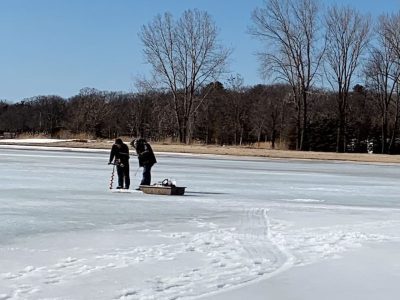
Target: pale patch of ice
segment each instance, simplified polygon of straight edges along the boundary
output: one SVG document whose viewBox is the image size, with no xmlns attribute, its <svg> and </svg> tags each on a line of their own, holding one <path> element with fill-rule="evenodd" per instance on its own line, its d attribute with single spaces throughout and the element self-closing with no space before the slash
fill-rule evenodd
<svg viewBox="0 0 400 300">
<path fill-rule="evenodd" d="M 325 202 L 325 200 L 319 199 L 302 198 L 296 198 L 292 199 L 279 199 L 279 201 L 295 202 L 304 203 L 321 203 Z"/>
</svg>

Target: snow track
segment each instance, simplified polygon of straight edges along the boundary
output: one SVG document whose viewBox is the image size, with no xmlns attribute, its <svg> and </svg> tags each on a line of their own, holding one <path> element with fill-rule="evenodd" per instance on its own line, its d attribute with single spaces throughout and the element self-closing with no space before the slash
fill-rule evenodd
<svg viewBox="0 0 400 300">
<path fill-rule="evenodd" d="M 288 274 L 300 274 L 299 270 L 331 263 L 338 259 L 362 253 L 359 260 L 371 279 L 367 284 L 372 286 L 374 271 L 369 271 L 370 253 L 378 246 L 389 245 L 383 253 L 397 253 L 400 240 L 400 205 L 398 201 L 400 171 L 398 167 L 340 164 L 340 170 L 335 164 L 226 159 L 164 156 L 156 166 L 154 173 L 155 181 L 171 176 L 193 191 L 182 197 L 147 195 L 140 192 L 110 192 L 108 188 L 110 171 L 106 154 L 96 153 L 50 152 L 29 150 L 4 150 L 0 159 L 0 300 L 73 299 L 130 299 L 184 299 L 213 298 L 236 293 L 238 289 L 248 290 L 272 282 L 277 282 L 294 293 L 303 287 L 307 277 L 295 276 L 290 286 L 286 287 Z M 396 290 L 400 265 L 388 256 L 383 271 L 392 275 L 391 283 L 382 282 L 382 286 Z M 328 274 L 323 267 L 316 267 L 316 274 Z M 265 288 L 256 299 L 264 299 Z M 302 299 L 315 299 L 312 294 Z M 339 275 L 330 279 L 340 279 Z"/>
<path fill-rule="evenodd" d="M 3 252 L 10 252 L 20 257 L 30 258 L 34 262 L 47 262 L 49 263 L 27 265 L 13 272 L 0 273 L 0 284 L 10 287 L 6 294 L 0 294 L 3 299 L 42 299 L 41 294 L 58 298 L 59 286 L 78 288 L 81 282 L 88 283 L 106 278 L 118 278 L 122 275 L 132 272 L 145 273 L 164 264 L 165 270 L 158 276 L 147 275 L 145 281 L 129 283 L 129 278 L 124 278 L 122 289 L 118 283 L 108 283 L 114 286 L 116 292 L 105 295 L 104 299 L 112 298 L 117 299 L 188 299 L 202 297 L 250 284 L 269 278 L 296 266 L 304 265 L 335 257 L 366 242 L 374 242 L 395 239 L 367 232 L 376 227 L 396 227 L 400 225 L 392 222 L 376 222 L 347 226 L 332 226 L 295 229 L 290 223 L 270 218 L 268 208 L 250 208 L 243 211 L 236 226 L 224 227 L 201 218 L 189 219 L 190 231 L 186 232 L 167 231 L 160 229 L 137 229 L 135 235 L 149 245 L 139 246 L 133 245 L 113 248 L 106 245 L 99 245 L 98 249 L 88 248 L 66 248 L 60 253 L 53 254 L 46 259 L 50 249 L 29 247 L 25 248 L 0 249 Z M 95 239 L 120 229 L 116 228 L 107 232 L 89 233 L 84 238 L 96 243 Z M 85 299 L 78 293 L 72 294 L 74 299 Z M 52 237 L 52 241 L 59 244 L 61 237 Z M 165 242 L 151 244 L 152 240 Z M 66 252 L 71 256 L 63 257 Z"/>
<path fill-rule="evenodd" d="M 199 233 L 193 234 L 186 232 L 164 232 L 160 230 L 139 230 L 142 236 L 163 239 L 166 243 L 140 247 L 133 246 L 113 249 L 105 249 L 101 252 L 93 249 L 63 249 L 72 256 L 56 258 L 53 263 L 41 265 L 27 266 L 17 271 L 0 274 L 0 279 L 9 282 L 10 291 L 7 295 L 9 299 L 35 299 L 43 293 L 49 295 L 57 295 L 57 285 L 75 286 L 81 281 L 87 281 L 89 277 L 118 276 L 117 273 L 125 273 L 131 269 L 144 270 L 158 264 L 165 264 L 168 268 L 172 268 L 168 274 L 147 278 L 142 287 L 121 289 L 113 298 L 118 299 L 170 299 L 199 297 L 231 288 L 235 288 L 276 274 L 290 268 L 293 264 L 291 255 L 275 242 L 275 235 L 272 231 L 266 209 L 253 208 L 245 211 L 237 228 L 233 227 L 222 228 L 216 224 L 199 218 L 189 220 L 189 224 Z M 34 261 L 44 261 L 43 256 L 49 251 L 45 249 L 33 249 L 29 247 L 12 249 L 20 255 L 31 256 Z M 191 268 L 184 267 L 173 270 L 173 264 L 188 259 L 194 262 Z"/>
</svg>

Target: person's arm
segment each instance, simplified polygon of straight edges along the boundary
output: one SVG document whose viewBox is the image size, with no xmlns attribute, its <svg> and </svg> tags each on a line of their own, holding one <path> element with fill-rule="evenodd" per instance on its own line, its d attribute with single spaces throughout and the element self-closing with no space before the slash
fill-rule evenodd
<svg viewBox="0 0 400 300">
<path fill-rule="evenodd" d="M 110 156 L 108 164 L 112 164 L 115 154 L 115 147 L 113 144 L 110 154 Z"/>
<path fill-rule="evenodd" d="M 144 144 L 143 147 L 142 151 L 139 153 L 139 157 L 140 156 L 146 157 L 144 156 L 148 155 L 149 151 L 148 144 Z"/>
<path fill-rule="evenodd" d="M 125 159 L 129 159 L 129 150 L 128 146 L 122 146 L 124 147 L 120 150 L 123 150 L 119 152 L 119 156 L 120 155 L 125 157 Z"/>
</svg>

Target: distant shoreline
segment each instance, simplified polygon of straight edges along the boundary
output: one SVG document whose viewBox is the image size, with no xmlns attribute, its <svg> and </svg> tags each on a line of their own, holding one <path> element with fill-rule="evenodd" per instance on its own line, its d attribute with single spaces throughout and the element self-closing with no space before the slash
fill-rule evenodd
<svg viewBox="0 0 400 300">
<path fill-rule="evenodd" d="M 200 145 L 170 144 L 164 143 L 152 143 L 153 149 L 156 152 L 182 153 L 193 154 L 227 155 L 234 156 L 258 157 L 283 159 L 330 160 L 356 162 L 373 163 L 400 164 L 400 155 L 391 155 L 359 153 L 343 153 L 321 152 L 283 150 L 274 150 L 258 148 L 253 148 L 246 146 L 232 146 Z M 81 140 L 68 140 L 24 139 L 14 139 L 12 140 L 0 140 L 0 145 L 18 145 L 42 147 L 57 147 L 72 148 L 95 149 L 110 149 L 113 141 Z"/>
</svg>

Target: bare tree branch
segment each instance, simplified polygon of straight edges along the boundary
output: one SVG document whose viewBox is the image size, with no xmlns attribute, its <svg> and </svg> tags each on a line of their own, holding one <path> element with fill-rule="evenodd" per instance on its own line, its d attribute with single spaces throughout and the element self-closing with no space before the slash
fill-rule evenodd
<svg viewBox="0 0 400 300">
<path fill-rule="evenodd" d="M 277 78 L 286 82 L 292 87 L 293 93 L 293 99 L 295 100 L 297 109 L 297 129 L 298 135 L 297 148 L 302 150 L 306 149 L 308 118 L 308 93 L 312 86 L 316 75 L 319 69 L 324 51 L 326 45 L 319 43 L 319 34 L 318 17 L 319 9 L 316 0 L 269 0 L 264 2 L 264 7 L 255 9 L 252 15 L 254 26 L 248 31 L 255 37 L 265 42 L 266 46 L 266 50 L 259 54 L 263 73 L 275 74 Z"/>
<path fill-rule="evenodd" d="M 359 65 L 362 56 L 365 52 L 370 40 L 370 18 L 363 16 L 353 8 L 333 6 L 329 8 L 325 18 L 325 22 L 327 33 L 327 46 L 325 58 L 326 65 L 325 72 L 327 79 L 331 86 L 337 93 L 337 114 L 338 118 L 337 139 L 336 152 L 345 152 L 346 144 L 345 132 L 348 95 L 352 84 L 354 73 Z"/>
<path fill-rule="evenodd" d="M 171 15 L 158 16 L 150 23 L 142 27 L 140 37 L 144 46 L 145 60 L 152 66 L 155 77 L 160 78 L 162 83 L 170 90 L 173 96 L 172 100 L 174 104 L 176 120 L 178 125 L 181 142 L 190 142 L 192 119 L 197 109 L 205 99 L 205 95 L 199 98 L 200 90 L 209 83 L 214 81 L 225 71 L 227 60 L 231 51 L 218 44 L 217 37 L 218 32 L 215 24 L 208 13 L 195 10 L 189 10 L 184 12 L 180 19 L 174 21 Z"/>
</svg>

